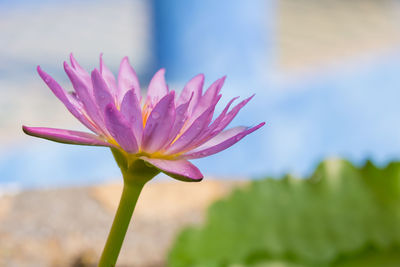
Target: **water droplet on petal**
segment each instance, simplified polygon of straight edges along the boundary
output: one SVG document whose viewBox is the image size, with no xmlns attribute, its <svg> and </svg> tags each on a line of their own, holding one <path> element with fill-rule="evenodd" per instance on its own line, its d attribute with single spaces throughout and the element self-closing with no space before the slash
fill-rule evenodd
<svg viewBox="0 0 400 267">
<path fill-rule="evenodd" d="M 46 83 L 49 83 L 50 82 L 50 78 L 46 77 L 45 80 Z"/>
<path fill-rule="evenodd" d="M 160 116 L 161 115 L 157 112 L 156 111 L 152 112 L 152 118 L 154 119 L 158 119 Z"/>
<path fill-rule="evenodd" d="M 201 152 L 202 157 L 203 156 L 206 156 L 208 154 L 205 152 Z"/>
<path fill-rule="evenodd" d="M 234 139 L 236 139 L 236 141 L 238 141 L 242 139 L 242 136 L 238 136 Z"/>
</svg>

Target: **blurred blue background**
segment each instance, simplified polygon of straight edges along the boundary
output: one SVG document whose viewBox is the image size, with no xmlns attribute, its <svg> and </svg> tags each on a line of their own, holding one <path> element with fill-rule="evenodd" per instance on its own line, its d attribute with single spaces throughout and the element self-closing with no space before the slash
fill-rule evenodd
<svg viewBox="0 0 400 267">
<path fill-rule="evenodd" d="M 84 129 L 53 95 L 36 73 L 35 67 L 39 64 L 67 88 L 71 88 L 62 69 L 62 63 L 71 51 L 86 69 L 97 67 L 99 53 L 103 52 L 106 63 L 115 73 L 123 56 L 127 55 L 140 76 L 143 89 L 147 86 L 152 74 L 160 67 L 166 67 L 169 87 L 180 91 L 186 81 L 201 71 L 206 75 L 206 86 L 223 75 L 229 76 L 222 90 L 223 96 L 219 106 L 219 112 L 231 98 L 239 95 L 243 98 L 256 92 L 256 96 L 239 114 L 231 125 L 253 125 L 266 120 L 267 125 L 224 152 L 194 162 L 207 176 L 228 177 L 258 177 L 262 175 L 279 175 L 290 172 L 300 175 L 309 174 L 317 162 L 326 157 L 339 156 L 360 164 L 367 158 L 381 164 L 400 157 L 400 108 L 398 104 L 400 97 L 400 6 L 395 0 L 335 1 L 292 0 L 212 1 L 142 1 L 136 0 L 92 1 L 0 1 L 0 190 L 27 187 L 46 187 L 97 183 L 113 179 L 119 179 L 120 175 L 108 149 L 63 145 L 25 136 L 21 130 L 21 124 L 76 129 Z"/>
</svg>

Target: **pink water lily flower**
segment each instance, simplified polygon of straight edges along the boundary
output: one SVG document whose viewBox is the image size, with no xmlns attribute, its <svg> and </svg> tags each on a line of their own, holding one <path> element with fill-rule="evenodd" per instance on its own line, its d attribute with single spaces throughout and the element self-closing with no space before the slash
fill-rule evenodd
<svg viewBox="0 0 400 267">
<path fill-rule="evenodd" d="M 247 98 L 230 109 L 231 104 L 238 98 L 232 99 L 218 116 L 212 121 L 216 105 L 221 97 L 220 91 L 226 77 L 218 79 L 203 93 L 204 75 L 200 74 L 190 80 L 179 95 L 168 88 L 164 78 L 165 70 L 161 69 L 154 75 L 148 87 L 147 96 L 142 98 L 141 90 L 137 76 L 126 56 L 122 60 L 117 78 L 105 65 L 100 55 L 100 69 L 95 68 L 90 74 L 81 67 L 71 53 L 70 64 L 64 61 L 64 68 L 75 91 L 67 92 L 55 80 L 38 66 L 37 70 L 40 76 L 52 91 L 74 116 L 93 133 L 51 128 L 23 126 L 24 133 L 62 143 L 96 146 L 106 146 L 118 151 L 131 160 L 136 160 L 140 159 L 164 173 L 180 180 L 191 181 L 200 181 L 203 177 L 202 173 L 188 160 L 205 157 L 219 152 L 228 148 L 249 134 L 262 127 L 265 123 L 261 123 L 253 127 L 240 126 L 225 130 L 228 125 L 238 113 L 240 109 L 248 103 L 252 97 Z"/>
</svg>

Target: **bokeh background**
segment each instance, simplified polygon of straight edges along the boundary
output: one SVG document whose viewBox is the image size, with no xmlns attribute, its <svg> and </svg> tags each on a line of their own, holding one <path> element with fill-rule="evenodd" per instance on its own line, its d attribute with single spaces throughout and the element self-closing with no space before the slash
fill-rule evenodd
<svg viewBox="0 0 400 267">
<path fill-rule="evenodd" d="M 79 193 L 62 191 L 64 187 L 92 186 L 120 180 L 119 171 L 108 149 L 62 145 L 25 136 L 20 129 L 22 125 L 83 129 L 45 85 L 37 74 L 35 68 L 39 64 L 67 89 L 72 90 L 61 64 L 72 53 L 87 70 L 97 67 L 99 54 L 103 53 L 107 65 L 116 73 L 122 56 L 128 55 L 140 77 L 141 85 L 145 89 L 153 73 L 163 66 L 167 69 L 166 78 L 170 87 L 179 91 L 190 78 L 199 73 L 205 73 L 207 86 L 222 75 L 227 75 L 227 80 L 222 90 L 223 96 L 218 111 L 233 97 L 240 96 L 244 98 L 256 92 L 256 97 L 242 110 L 232 124 L 237 125 L 254 125 L 264 120 L 267 125 L 228 150 L 208 158 L 193 161 L 207 176 L 226 182 L 198 192 L 214 192 L 198 209 L 199 215 L 215 199 L 229 191 L 231 180 L 262 179 L 266 176 L 279 177 L 289 172 L 297 177 L 311 176 L 319 162 L 327 158 L 345 158 L 359 168 L 368 159 L 381 167 L 400 158 L 400 104 L 400 3 L 394 0 L 315 0 L 187 1 L 179 0 L 167 1 L 115 0 L 62 1 L 32 0 L 13 1 L 1 0 L 0 6 L 0 193 L 11 200 L 11 194 L 34 194 L 35 190 L 50 190 L 47 202 L 52 202 L 51 194 L 60 195 L 65 194 L 64 207 L 70 200 L 70 195 Z M 53 210 L 33 215 L 37 207 L 20 199 L 19 205 L 32 213 L 26 223 L 35 222 L 29 231 L 36 232 L 39 228 L 46 232 L 46 218 Z M 156 227 L 160 219 L 154 214 L 142 224 Z M 12 222 L 3 222 L 3 236 L 11 235 Z M 104 192 L 115 192 L 96 188 L 102 199 L 115 199 Z M 179 226 L 167 227 L 170 239 L 175 235 Z M 21 213 L 12 219 L 26 221 Z M 3 204 L 8 213 L 12 205 Z M 67 231 L 54 227 L 54 232 Z M 183 215 L 182 224 L 189 221 Z M 104 225 L 110 222 L 105 215 Z M 86 240 L 89 248 L 92 237 Z M 87 229 L 94 229 L 88 221 Z M 17 231 L 13 237 L 24 234 Z M 77 255 L 81 247 L 71 254 Z M 167 177 L 160 177 L 161 184 Z"/>
<path fill-rule="evenodd" d="M 61 65 L 71 51 L 87 70 L 97 66 L 99 53 L 103 52 L 107 64 L 116 73 L 122 56 L 128 55 L 141 77 L 142 86 L 146 87 L 152 74 L 161 67 L 167 67 L 167 81 L 173 89 L 180 90 L 185 82 L 198 73 L 206 74 L 206 85 L 224 75 L 228 75 L 219 109 L 233 96 L 246 97 L 256 92 L 254 100 L 240 114 L 233 124 L 251 125 L 266 120 L 267 126 L 247 140 L 219 155 L 196 162 L 206 173 L 215 175 L 258 176 L 266 174 L 280 174 L 289 171 L 304 175 L 309 173 L 320 159 L 329 156 L 343 156 L 357 163 L 369 158 L 383 164 L 399 155 L 400 145 L 397 141 L 400 131 L 396 119 L 400 113 L 398 84 L 400 24 L 399 19 L 400 5 L 395 1 L 313 1 L 309 0 L 253 1 L 249 3 L 233 2 L 196 1 L 188 3 L 184 1 L 129 1 L 119 0 L 115 2 L 102 1 L 1 1 L 0 79 L 1 85 L 1 134 L 0 167 L 2 184 L 15 184 L 19 186 L 44 186 L 98 181 L 119 175 L 107 149 L 64 146 L 26 137 L 20 129 L 21 124 L 50 126 L 77 129 L 81 127 L 45 85 L 35 71 L 36 65 L 40 65 L 71 90 Z M 58 179 L 54 179 L 54 172 L 58 173 Z"/>
</svg>

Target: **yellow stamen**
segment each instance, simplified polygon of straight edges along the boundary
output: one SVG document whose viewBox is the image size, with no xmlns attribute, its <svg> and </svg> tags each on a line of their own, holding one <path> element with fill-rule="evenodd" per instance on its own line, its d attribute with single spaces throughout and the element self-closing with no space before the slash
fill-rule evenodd
<svg viewBox="0 0 400 267">
<path fill-rule="evenodd" d="M 148 118 L 150 114 L 150 110 L 147 104 L 146 103 L 143 107 L 142 111 L 143 127 L 144 128 L 146 124 Z"/>
</svg>

